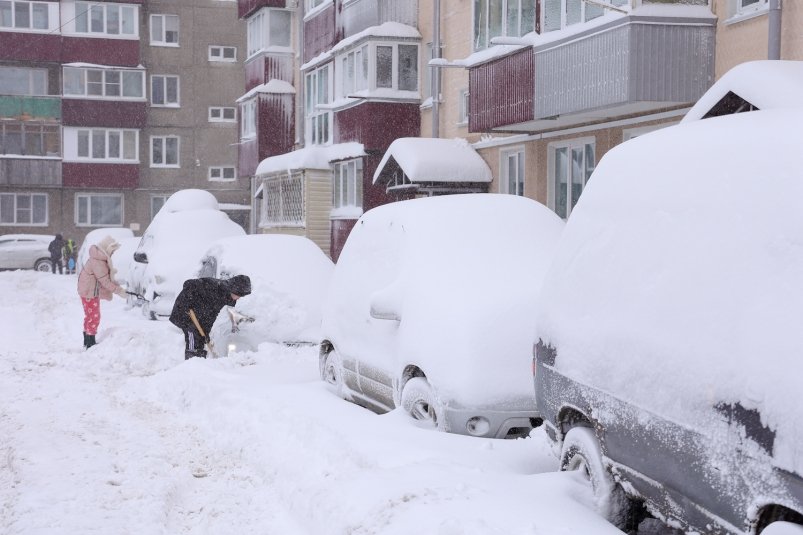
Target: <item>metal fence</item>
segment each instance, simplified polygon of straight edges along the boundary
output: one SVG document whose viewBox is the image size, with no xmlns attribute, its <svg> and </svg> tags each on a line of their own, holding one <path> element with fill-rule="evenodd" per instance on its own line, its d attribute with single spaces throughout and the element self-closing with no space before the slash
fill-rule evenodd
<svg viewBox="0 0 803 535">
<path fill-rule="evenodd" d="M 290 175 L 284 175 L 265 179 L 263 183 L 263 206 L 260 225 L 267 227 L 285 226 L 300 227 L 305 226 L 304 185 L 304 176 L 301 171 Z"/>
</svg>

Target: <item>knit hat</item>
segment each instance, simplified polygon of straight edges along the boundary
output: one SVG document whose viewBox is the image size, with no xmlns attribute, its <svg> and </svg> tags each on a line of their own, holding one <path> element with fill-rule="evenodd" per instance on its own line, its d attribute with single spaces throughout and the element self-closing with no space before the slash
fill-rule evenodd
<svg viewBox="0 0 803 535">
<path fill-rule="evenodd" d="M 105 236 L 96 246 L 102 251 L 109 257 L 121 246 L 112 236 Z"/>
<path fill-rule="evenodd" d="M 248 295 L 251 293 L 251 282 L 249 277 L 245 275 L 236 275 L 228 280 L 228 287 L 230 292 L 240 297 Z"/>
</svg>

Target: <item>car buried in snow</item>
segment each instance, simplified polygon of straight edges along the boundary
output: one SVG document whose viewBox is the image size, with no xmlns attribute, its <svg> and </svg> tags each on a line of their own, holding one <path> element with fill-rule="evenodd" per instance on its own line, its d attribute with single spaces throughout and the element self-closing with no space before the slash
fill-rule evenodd
<svg viewBox="0 0 803 535">
<path fill-rule="evenodd" d="M 570 218 L 546 278 L 536 318 L 538 340 L 534 348 L 535 390 L 546 433 L 561 452 L 561 468 L 582 470 L 587 477 L 600 512 L 623 528 L 647 507 L 654 516 L 688 532 L 758 534 L 770 525 L 776 533 L 803 533 L 803 372 L 802 285 L 803 261 L 803 175 L 799 163 L 803 108 L 751 112 L 684 123 L 636 138 L 611 150 L 600 161 Z"/>
<path fill-rule="evenodd" d="M 502 438 L 526 436 L 539 422 L 530 381 L 530 356 L 533 327 L 530 323 L 541 282 L 564 223 L 552 211 L 532 200 L 512 195 L 461 194 L 396 202 L 367 211 L 355 224 L 338 259 L 323 314 L 320 375 L 342 397 L 380 413 L 399 408 L 438 430 L 483 437 Z"/>
</svg>

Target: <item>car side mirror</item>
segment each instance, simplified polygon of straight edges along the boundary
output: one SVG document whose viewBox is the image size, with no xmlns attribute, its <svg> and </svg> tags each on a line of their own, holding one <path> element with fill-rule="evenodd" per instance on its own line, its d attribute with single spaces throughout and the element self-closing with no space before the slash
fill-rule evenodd
<svg viewBox="0 0 803 535">
<path fill-rule="evenodd" d="M 135 252 L 133 256 L 134 260 L 139 263 L 147 264 L 148 262 L 148 258 L 146 253 L 142 252 Z"/>
<path fill-rule="evenodd" d="M 395 283 L 373 294 L 370 299 L 370 316 L 375 319 L 397 321 L 401 321 L 402 313 L 401 284 Z"/>
</svg>

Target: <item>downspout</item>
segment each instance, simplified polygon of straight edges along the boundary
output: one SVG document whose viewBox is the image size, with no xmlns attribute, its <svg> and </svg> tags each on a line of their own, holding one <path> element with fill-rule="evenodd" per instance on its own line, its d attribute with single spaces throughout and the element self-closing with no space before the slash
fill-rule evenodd
<svg viewBox="0 0 803 535">
<path fill-rule="evenodd" d="M 304 113 L 305 91 L 305 83 L 304 76 L 298 68 L 302 63 L 303 57 L 304 35 L 304 13 L 303 0 L 296 0 L 295 10 L 296 19 L 298 22 L 298 29 L 296 33 L 296 61 L 293 69 L 293 73 L 298 75 L 298 81 L 296 91 L 296 108 L 295 115 L 296 135 L 295 146 L 303 145 L 305 133 L 305 117 Z"/>
<path fill-rule="evenodd" d="M 428 66 L 431 70 L 432 113 L 432 138 L 439 138 L 439 120 L 440 76 L 440 69 L 434 66 Z M 440 33 L 440 0 L 434 0 L 433 29 L 433 59 L 441 58 Z"/>
<path fill-rule="evenodd" d="M 779 60 L 781 57 L 781 33 L 782 25 L 781 0 L 769 0 L 769 7 L 768 50 L 768 60 Z"/>
</svg>

